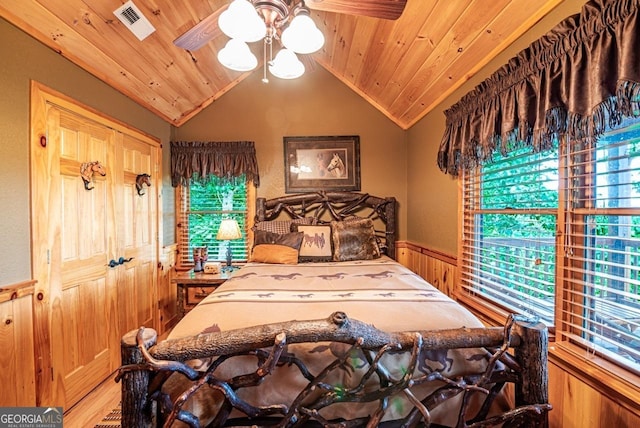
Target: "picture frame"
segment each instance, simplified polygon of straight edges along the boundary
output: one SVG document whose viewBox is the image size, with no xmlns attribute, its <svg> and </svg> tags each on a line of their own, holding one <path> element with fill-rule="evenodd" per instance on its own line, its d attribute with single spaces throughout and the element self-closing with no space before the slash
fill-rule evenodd
<svg viewBox="0 0 640 428">
<path fill-rule="evenodd" d="M 284 136 L 284 151 L 285 193 L 297 193 L 313 191 L 357 191 L 361 190 L 360 173 L 359 135 L 349 135 L 347 136 Z"/>
</svg>

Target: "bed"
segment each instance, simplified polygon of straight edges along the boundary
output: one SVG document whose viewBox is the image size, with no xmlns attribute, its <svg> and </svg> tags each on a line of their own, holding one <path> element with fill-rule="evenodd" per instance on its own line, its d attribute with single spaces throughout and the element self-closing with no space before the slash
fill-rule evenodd
<svg viewBox="0 0 640 428">
<path fill-rule="evenodd" d="M 547 331 L 542 323 L 512 315 L 503 328 L 486 328 L 471 313 L 395 260 L 395 199 L 352 192 L 321 192 L 258 200 L 252 259 L 183 318 L 164 341 L 157 344 L 155 330 L 142 328 L 126 335 L 122 342 L 123 363 L 118 378 L 122 383 L 122 427 L 173 426 L 421 426 L 434 427 L 547 426 L 548 401 L 547 384 Z"/>
</svg>

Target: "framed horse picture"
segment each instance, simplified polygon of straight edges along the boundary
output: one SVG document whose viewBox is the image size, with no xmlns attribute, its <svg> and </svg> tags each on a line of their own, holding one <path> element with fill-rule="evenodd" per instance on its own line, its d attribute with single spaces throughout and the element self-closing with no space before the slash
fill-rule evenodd
<svg viewBox="0 0 640 428">
<path fill-rule="evenodd" d="M 324 136 L 302 137 L 296 136 L 294 137 L 284 137 L 284 149 L 285 193 L 293 193 L 315 191 L 360 191 L 360 177 L 359 136 Z"/>
</svg>

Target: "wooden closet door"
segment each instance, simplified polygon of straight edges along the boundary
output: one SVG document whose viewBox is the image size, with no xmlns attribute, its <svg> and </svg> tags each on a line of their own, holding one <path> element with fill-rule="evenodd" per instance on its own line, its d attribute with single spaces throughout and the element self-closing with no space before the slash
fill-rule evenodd
<svg viewBox="0 0 640 428">
<path fill-rule="evenodd" d="M 142 326 L 154 328 L 157 302 L 157 282 L 156 267 L 158 259 L 157 225 L 158 201 L 157 172 L 156 167 L 159 163 L 159 149 L 128 135 L 120 134 L 117 153 L 122 167 L 119 174 L 117 187 L 122 190 L 118 195 L 118 258 L 123 257 L 126 261 L 120 269 L 118 285 L 120 321 L 120 331 L 124 333 Z M 139 193 L 136 185 L 136 180 L 139 174 L 151 174 L 151 188 L 144 184 Z"/>
<path fill-rule="evenodd" d="M 32 158 L 36 163 L 32 185 L 34 231 L 34 251 L 45 255 L 44 266 L 34 266 L 38 276 L 37 288 L 41 291 L 42 301 L 36 308 L 37 347 L 39 356 L 45 359 L 49 351 L 51 360 L 40 368 L 38 383 L 40 404 L 61 406 L 67 409 L 110 374 L 116 364 L 119 335 L 116 312 L 117 306 L 116 275 L 107 265 L 116 253 L 116 231 L 113 166 L 115 162 L 114 144 L 115 132 L 104 126 L 48 103 L 46 117 L 46 146 L 33 147 Z M 95 174 L 87 190 L 80 175 L 81 164 L 92 161 L 100 161 L 107 175 Z"/>
<path fill-rule="evenodd" d="M 126 333 L 141 326 L 157 327 L 157 270 L 159 241 L 160 143 L 152 138 L 80 105 L 34 82 L 32 86 L 31 159 L 32 266 L 35 281 L 34 326 L 36 364 L 37 404 L 41 406 L 61 406 L 66 410 L 113 373 L 120 365 L 120 339 Z M 80 175 L 81 164 L 100 160 L 106 175 L 94 174 L 87 189 Z M 150 173 L 152 185 L 139 194 L 136 187 L 136 176 Z"/>
</svg>

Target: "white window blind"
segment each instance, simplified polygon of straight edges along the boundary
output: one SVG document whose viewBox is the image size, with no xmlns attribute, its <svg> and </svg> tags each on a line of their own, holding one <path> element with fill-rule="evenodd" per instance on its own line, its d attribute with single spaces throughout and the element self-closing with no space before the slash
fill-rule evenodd
<svg viewBox="0 0 640 428">
<path fill-rule="evenodd" d="M 248 185 L 244 177 L 232 178 L 225 178 L 211 177 L 208 181 L 193 179 L 190 186 L 178 186 L 177 191 L 178 218 L 177 225 L 177 235 L 179 254 L 179 265 L 184 266 L 193 266 L 193 248 L 207 246 L 208 261 L 225 261 L 227 245 L 232 249 L 233 261 L 247 261 L 247 235 L 249 224 L 248 217 L 249 209 L 249 196 Z M 226 241 L 220 241 L 215 238 L 221 221 L 226 218 L 231 218 L 237 221 L 242 234 L 242 239 Z"/>
<path fill-rule="evenodd" d="M 553 152 L 531 155 L 529 150 L 518 150 L 507 157 L 496 158 L 492 163 L 476 169 L 476 174 L 464 174 L 463 199 L 464 217 L 462 250 L 462 292 L 469 296 L 476 296 L 490 301 L 511 312 L 539 314 L 547 323 L 552 324 L 554 315 L 555 241 L 557 207 L 558 203 L 557 186 L 558 179 L 557 154 Z"/>
<path fill-rule="evenodd" d="M 513 151 L 507 156 L 497 156 L 491 162 L 464 173 L 462 189 L 463 212 L 460 298 L 479 303 L 492 310 L 534 314 L 555 330 L 557 341 L 571 344 L 598 354 L 630 370 L 640 371 L 640 119 L 630 120 L 619 130 L 606 133 L 595 143 L 575 142 L 559 144 L 560 150 L 532 154 L 530 148 Z"/>
<path fill-rule="evenodd" d="M 568 178 L 566 209 L 567 213 L 564 248 L 563 291 L 559 317 L 561 339 L 577 343 L 636 370 L 640 369 L 640 135 L 640 123 L 606 134 L 594 145 L 571 143 L 565 173 Z"/>
</svg>

